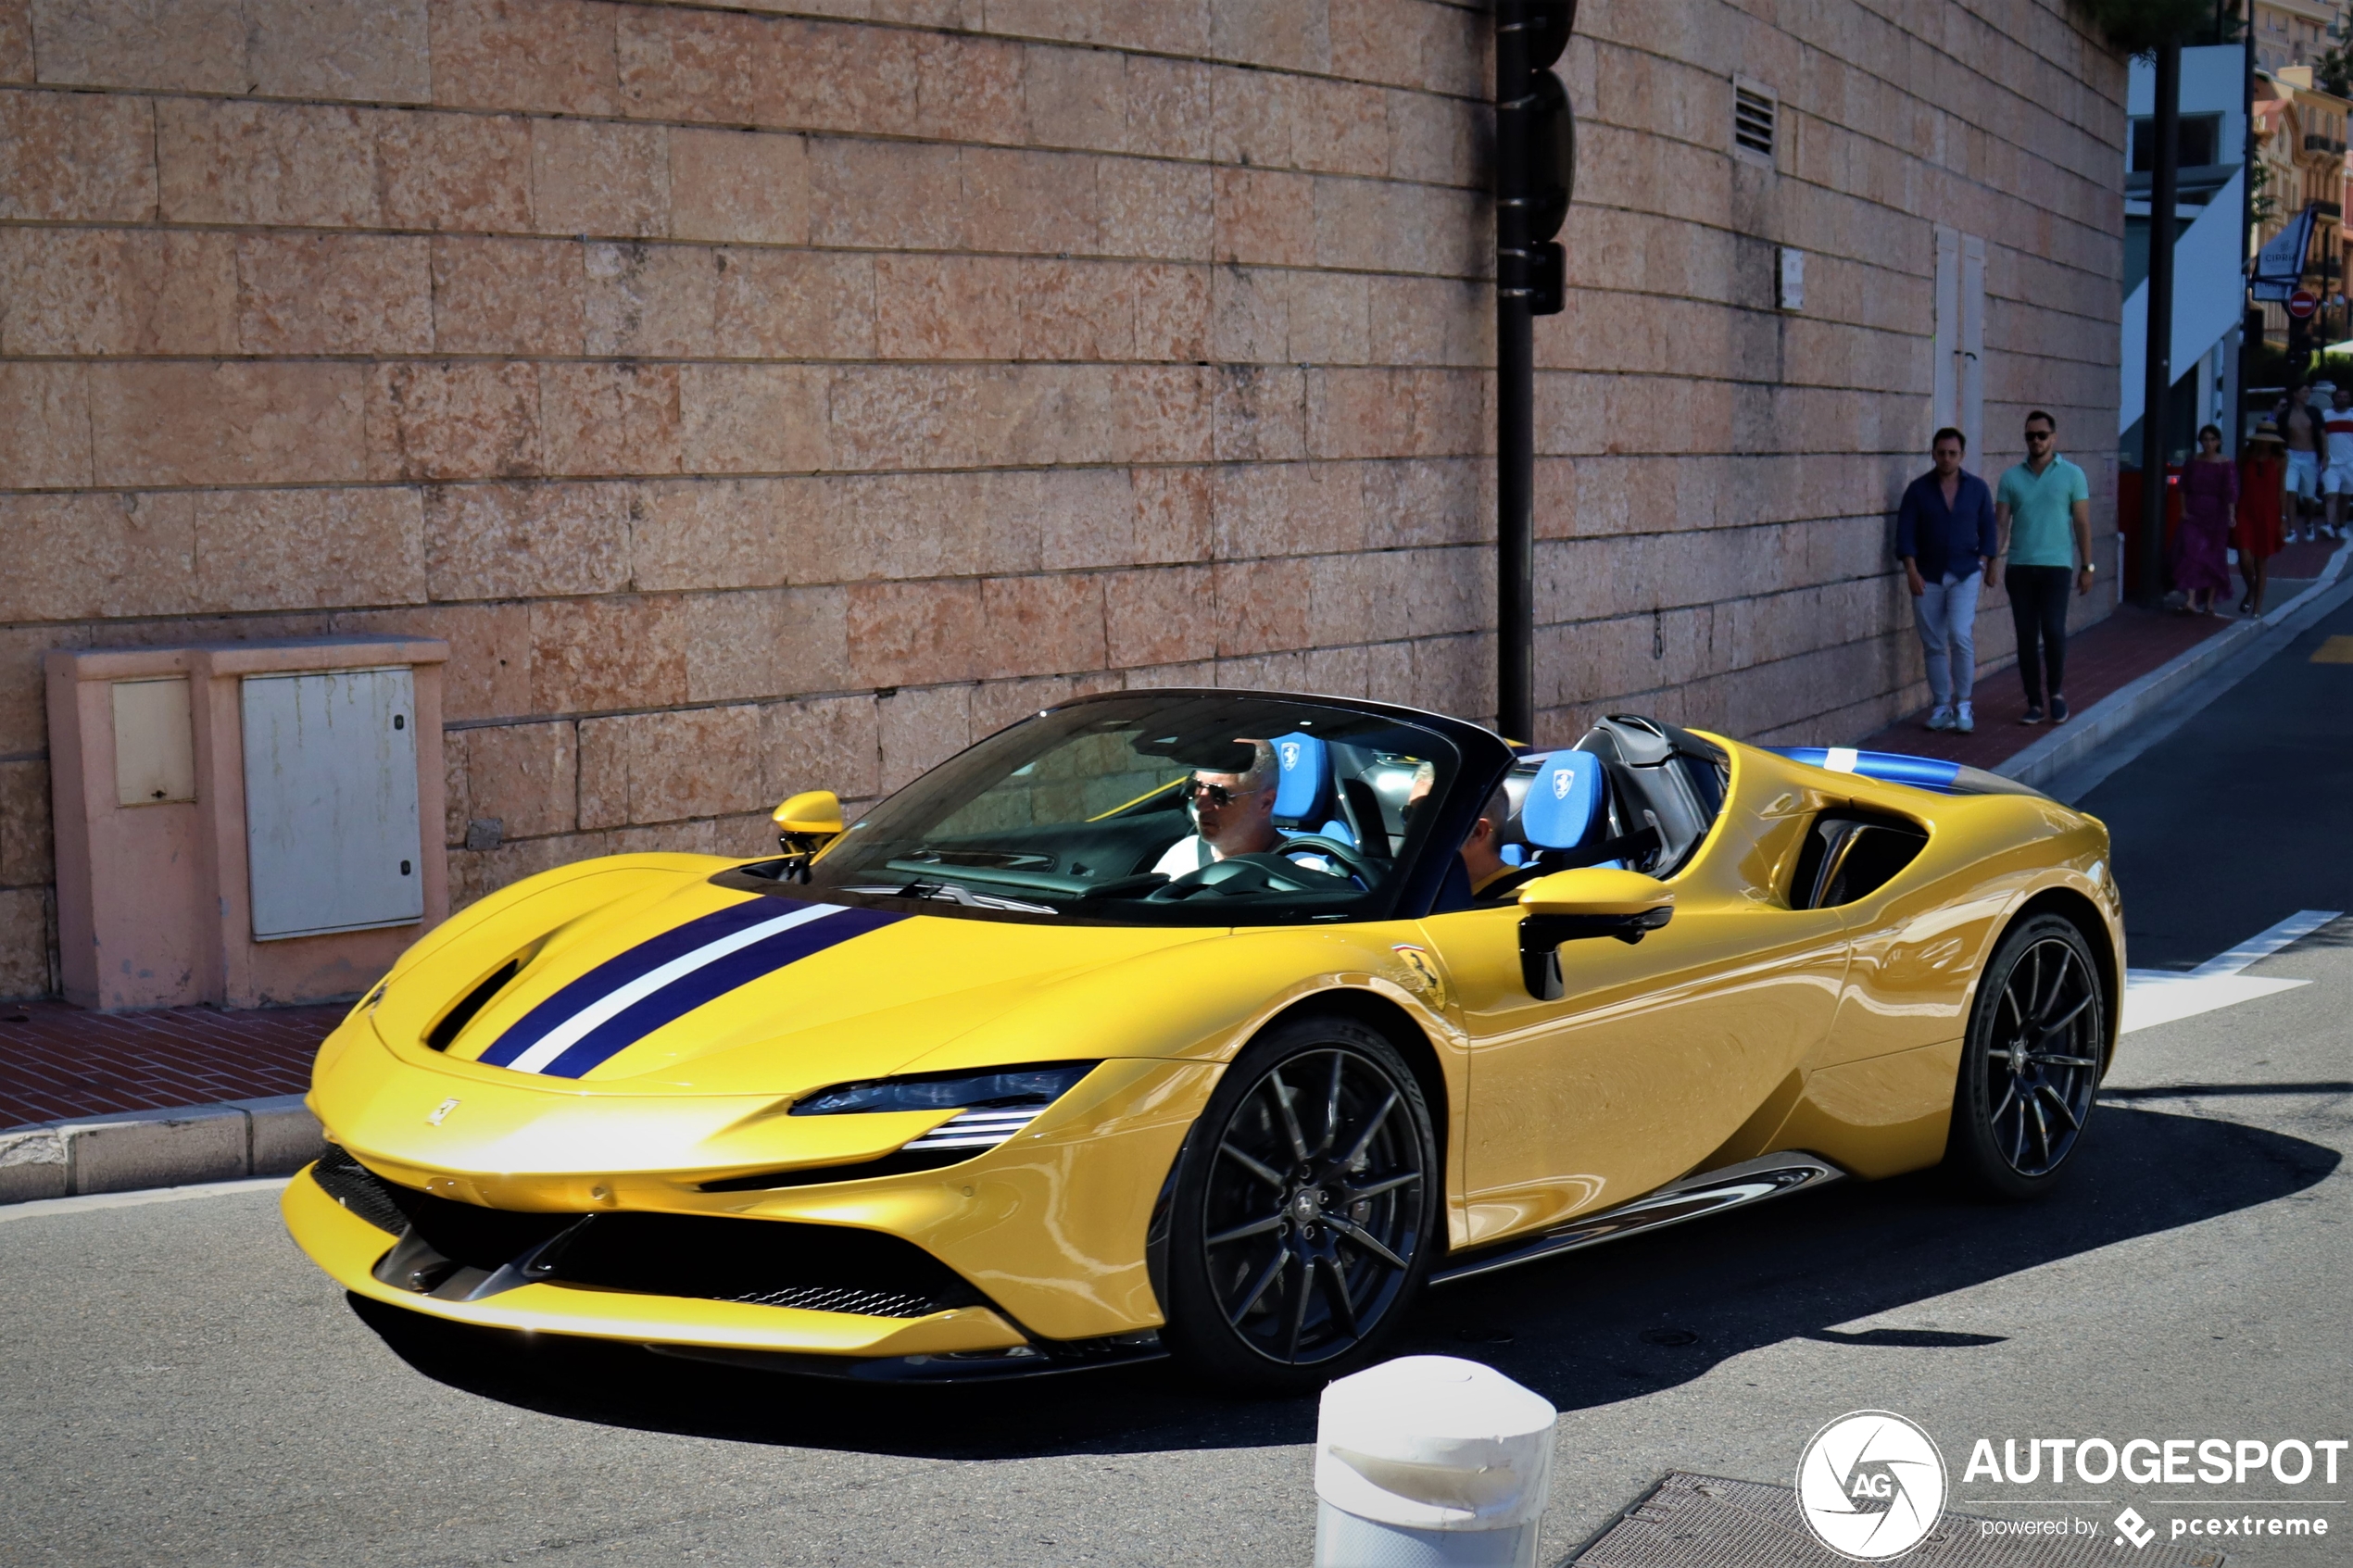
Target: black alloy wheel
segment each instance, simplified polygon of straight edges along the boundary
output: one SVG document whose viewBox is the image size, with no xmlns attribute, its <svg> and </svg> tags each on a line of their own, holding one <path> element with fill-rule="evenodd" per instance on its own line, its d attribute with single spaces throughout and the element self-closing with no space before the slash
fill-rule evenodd
<svg viewBox="0 0 2353 1568">
<path fill-rule="evenodd" d="M 1389 1039 L 1353 1020 L 1316 1017 L 1281 1024 L 1245 1051 L 1225 1076 L 1189 1140 L 1176 1185 L 1168 1263 L 1168 1337 L 1174 1349 L 1194 1367 L 1227 1384 L 1277 1389 L 1317 1385 L 1367 1359 L 1391 1336 L 1428 1271 L 1441 1193 L 1432 1123 L 1416 1076 Z"/>
<path fill-rule="evenodd" d="M 2073 922 L 2047 914 L 2032 917 L 2006 934 L 1982 978 L 1964 1048 L 1948 1148 L 1948 1163 L 1964 1180 L 1989 1195 L 2011 1199 L 2034 1196 L 2047 1187 L 2081 1137 L 2105 1065 L 2109 1041 L 2105 992 L 2087 941 Z"/>
</svg>

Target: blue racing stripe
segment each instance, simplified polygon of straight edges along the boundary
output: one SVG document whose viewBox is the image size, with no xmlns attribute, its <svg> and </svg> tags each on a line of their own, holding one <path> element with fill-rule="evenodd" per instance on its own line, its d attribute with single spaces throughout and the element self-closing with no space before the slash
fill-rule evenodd
<svg viewBox="0 0 2353 1568">
<path fill-rule="evenodd" d="M 1855 750 L 1851 768 L 1833 768 L 1831 748 L 1814 747 L 1776 748 L 1779 753 L 1801 763 L 1851 772 L 1860 776 L 1950 794 L 1961 765 L 1948 760 L 1872 751 Z"/>
<path fill-rule="evenodd" d="M 698 969 L 603 1022 L 540 1070 L 544 1075 L 577 1079 L 648 1035 L 710 1001 L 785 967 L 908 917 L 863 909 L 844 908 L 828 917 L 771 935 Z M 775 901 L 762 899 L 773 914 Z"/>
<path fill-rule="evenodd" d="M 756 896 L 684 923 L 611 958 L 562 987 L 503 1033 L 477 1060 L 488 1065 L 507 1066 L 560 1024 L 611 992 L 701 947 L 774 917 L 784 906 L 767 897 Z"/>
</svg>

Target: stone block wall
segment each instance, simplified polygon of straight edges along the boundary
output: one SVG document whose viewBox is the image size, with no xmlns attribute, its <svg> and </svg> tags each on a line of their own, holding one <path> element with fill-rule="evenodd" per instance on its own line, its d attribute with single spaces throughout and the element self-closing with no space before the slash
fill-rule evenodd
<svg viewBox="0 0 2353 1568">
<path fill-rule="evenodd" d="M 803 786 L 869 799 L 1008 720 L 1075 691 L 1166 682 L 1301 687 L 1492 712 L 1491 290 L 1488 289 L 1484 6 L 1416 0 L 0 0 L 0 997 L 49 992 L 55 974 L 42 649 L 394 629 L 447 638 L 450 885 L 459 903 L 548 864 L 640 847 L 757 852 L 772 802 Z M 1539 325 L 1540 739 L 1623 707 L 1752 734 L 1849 739 L 1919 698 L 1919 659 L 1887 547 L 1893 501 L 1926 437 L 1933 222 L 1993 240 L 1987 429 L 2012 433 L 2027 404 L 2054 407 L 2108 495 L 2121 246 L 2122 68 L 2072 27 L 2063 1 L 1587 0 L 1565 69 L 1585 132 L 1567 314 Z M 1732 72 L 1772 80 L 1790 132 L 1777 170 L 1730 157 Z M 1810 251 L 1806 313 L 1769 308 L 1773 244 Z"/>
</svg>

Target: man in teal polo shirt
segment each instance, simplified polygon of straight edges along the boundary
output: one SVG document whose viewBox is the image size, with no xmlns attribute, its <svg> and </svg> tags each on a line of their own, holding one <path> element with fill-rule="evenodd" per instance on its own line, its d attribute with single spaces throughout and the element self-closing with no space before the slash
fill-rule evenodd
<svg viewBox="0 0 2353 1568">
<path fill-rule="evenodd" d="M 1996 521 L 2007 544 L 2007 563 L 2003 578 L 2012 611 L 2020 672 L 2026 697 L 2025 724 L 2041 724 L 2046 713 L 2044 678 L 2047 670 L 2047 714 L 2052 722 L 2066 722 L 2070 711 L 2062 693 L 2070 578 L 2077 594 L 2088 594 L 2093 583 L 2088 480 L 2082 470 L 2056 453 L 2054 417 L 2037 408 L 2025 421 L 2026 461 L 2007 470 L 2000 482 L 1995 505 Z"/>
</svg>

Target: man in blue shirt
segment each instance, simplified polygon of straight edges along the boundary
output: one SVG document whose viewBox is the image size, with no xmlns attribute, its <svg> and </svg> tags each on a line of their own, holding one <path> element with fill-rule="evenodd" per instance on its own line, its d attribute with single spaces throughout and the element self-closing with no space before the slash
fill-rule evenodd
<svg viewBox="0 0 2353 1568">
<path fill-rule="evenodd" d="M 2028 459 L 2004 472 L 1996 496 L 1996 518 L 2007 533 L 2007 564 L 2003 580 L 2010 601 L 2027 706 L 2022 721 L 2031 725 L 2044 722 L 2045 694 L 2043 676 L 2047 668 L 2047 713 L 2052 723 L 2065 723 L 2070 711 L 2062 693 L 2070 583 L 2078 596 L 2089 593 L 2093 582 L 2088 479 L 2082 469 L 2057 454 L 2054 418 L 2039 408 L 2027 415 L 2024 431 Z"/>
<path fill-rule="evenodd" d="M 1983 482 L 1961 469 L 1967 441 L 1960 430 L 1940 429 L 1931 441 L 1932 470 L 1909 484 L 1899 507 L 1896 546 L 1915 604 L 1916 624 L 1924 650 L 1933 708 L 1927 728 L 1973 732 L 1974 621 L 1982 589 L 1992 584 L 1999 545 L 1992 496 Z"/>
</svg>

